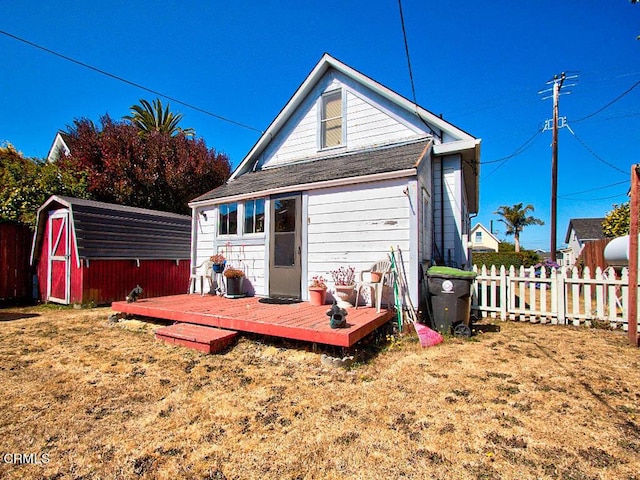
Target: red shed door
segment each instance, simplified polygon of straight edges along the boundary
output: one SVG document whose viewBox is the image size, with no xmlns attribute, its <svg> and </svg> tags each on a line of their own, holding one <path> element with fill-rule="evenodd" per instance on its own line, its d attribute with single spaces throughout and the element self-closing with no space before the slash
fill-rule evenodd
<svg viewBox="0 0 640 480">
<path fill-rule="evenodd" d="M 48 243 L 49 248 L 48 255 L 49 260 L 47 300 L 59 303 L 68 304 L 70 299 L 70 261 L 71 257 L 70 246 L 69 214 L 66 210 L 62 212 L 52 212 L 48 218 L 49 226 L 48 230 L 49 234 Z"/>
</svg>

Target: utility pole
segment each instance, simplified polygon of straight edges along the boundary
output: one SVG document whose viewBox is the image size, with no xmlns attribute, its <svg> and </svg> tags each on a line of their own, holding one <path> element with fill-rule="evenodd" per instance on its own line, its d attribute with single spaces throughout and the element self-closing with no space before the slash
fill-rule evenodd
<svg viewBox="0 0 640 480">
<path fill-rule="evenodd" d="M 557 220 L 557 174 L 558 168 L 557 164 L 558 158 L 558 131 L 559 95 L 566 76 L 564 72 L 559 76 L 555 75 L 553 86 L 553 113 L 552 156 L 551 209 L 551 227 L 550 256 L 551 262 L 556 262 L 557 250 L 556 240 Z"/>
<path fill-rule="evenodd" d="M 576 79 L 577 75 L 567 76 L 564 71 L 560 75 L 556 75 L 547 84 L 552 84 L 552 88 L 538 92 L 542 94 L 552 91 L 552 95 L 544 97 L 542 99 L 553 98 L 553 118 L 545 122 L 544 130 L 552 129 L 552 157 L 551 180 L 551 221 L 550 250 L 550 259 L 555 263 L 557 259 L 557 189 L 558 155 L 558 129 L 567 126 L 566 117 L 559 117 L 559 99 L 564 82 L 568 79 Z M 569 87 L 576 85 L 572 84 Z"/>
</svg>

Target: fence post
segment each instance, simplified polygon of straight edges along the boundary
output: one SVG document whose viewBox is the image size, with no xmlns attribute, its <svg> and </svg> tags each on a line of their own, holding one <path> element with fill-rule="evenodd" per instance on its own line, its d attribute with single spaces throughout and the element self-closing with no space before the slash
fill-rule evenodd
<svg viewBox="0 0 640 480">
<path fill-rule="evenodd" d="M 497 291 L 498 289 L 496 284 L 497 270 L 495 265 L 492 265 L 490 271 L 491 280 L 490 283 L 490 300 L 489 305 L 494 308 L 491 312 L 491 318 L 496 318 L 497 314 L 495 309 L 498 305 Z"/>
<path fill-rule="evenodd" d="M 596 295 L 596 318 L 601 321 L 604 321 L 605 317 L 604 315 L 605 310 L 604 305 L 605 305 L 604 282 L 604 277 L 602 269 L 599 267 L 596 268 L 595 277 L 597 282 L 595 287 Z"/>
<path fill-rule="evenodd" d="M 620 291 L 621 311 L 621 318 L 617 318 L 616 320 L 621 320 L 623 329 L 628 332 L 629 320 L 629 314 L 630 306 L 629 297 L 630 297 L 629 293 L 631 285 L 630 282 L 630 274 L 629 269 L 625 267 L 622 269 L 620 278 L 621 282 Z M 626 329 L 624 324 L 626 320 Z"/>
<path fill-rule="evenodd" d="M 508 291 L 508 281 L 506 273 L 506 269 L 503 264 L 500 269 L 500 318 L 504 321 L 508 320 L 507 316 L 508 306 L 507 302 L 508 296 L 507 289 Z"/>
<path fill-rule="evenodd" d="M 566 294 L 565 290 L 566 278 L 566 272 L 564 267 L 560 267 L 559 271 L 557 272 L 556 281 L 555 285 L 556 289 L 555 293 L 557 301 L 557 323 L 561 325 L 567 324 L 566 305 Z"/>
</svg>

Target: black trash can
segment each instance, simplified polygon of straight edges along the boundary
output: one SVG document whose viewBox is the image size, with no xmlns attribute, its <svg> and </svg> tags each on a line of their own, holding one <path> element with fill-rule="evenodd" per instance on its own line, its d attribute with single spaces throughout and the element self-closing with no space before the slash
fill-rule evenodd
<svg viewBox="0 0 640 480">
<path fill-rule="evenodd" d="M 428 291 L 430 299 L 433 328 L 443 334 L 451 334 L 463 336 L 470 336 L 471 287 L 477 275 L 473 272 L 466 271 L 455 268 L 439 266 L 435 266 L 427 269 Z"/>
</svg>

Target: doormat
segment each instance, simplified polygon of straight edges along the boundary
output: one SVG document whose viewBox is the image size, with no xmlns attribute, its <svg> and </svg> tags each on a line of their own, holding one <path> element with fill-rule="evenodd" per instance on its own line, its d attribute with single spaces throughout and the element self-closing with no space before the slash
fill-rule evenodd
<svg viewBox="0 0 640 480">
<path fill-rule="evenodd" d="M 300 298 L 292 297 L 264 297 L 259 299 L 259 303 L 270 304 L 282 304 L 280 305 L 289 304 L 294 304 L 303 302 Z"/>
</svg>

